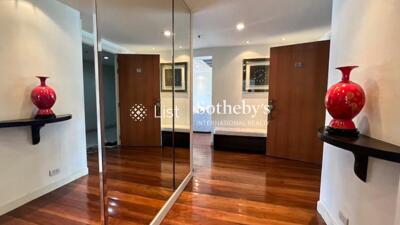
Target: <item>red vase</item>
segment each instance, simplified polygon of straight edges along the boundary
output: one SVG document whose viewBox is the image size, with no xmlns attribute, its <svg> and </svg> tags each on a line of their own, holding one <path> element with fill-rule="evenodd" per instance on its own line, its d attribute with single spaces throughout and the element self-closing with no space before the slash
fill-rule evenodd
<svg viewBox="0 0 400 225">
<path fill-rule="evenodd" d="M 48 77 L 44 76 L 38 76 L 36 77 L 40 79 L 40 85 L 33 89 L 32 93 L 31 94 L 31 99 L 35 106 L 39 109 L 36 116 L 34 117 L 37 119 L 43 119 L 54 118 L 55 116 L 51 108 L 54 104 L 56 100 L 56 94 L 54 90 L 50 87 L 46 85 L 46 79 L 48 79 Z"/>
<path fill-rule="evenodd" d="M 365 94 L 361 86 L 351 81 L 350 80 L 350 74 L 353 69 L 359 66 L 346 66 L 336 68 L 342 72 L 342 80 L 338 83 L 329 88 L 325 98 L 325 105 L 328 111 L 333 118 L 330 123 L 328 129 L 328 133 L 348 136 L 358 136 L 359 133 L 352 119 L 360 112 L 365 104 Z"/>
</svg>

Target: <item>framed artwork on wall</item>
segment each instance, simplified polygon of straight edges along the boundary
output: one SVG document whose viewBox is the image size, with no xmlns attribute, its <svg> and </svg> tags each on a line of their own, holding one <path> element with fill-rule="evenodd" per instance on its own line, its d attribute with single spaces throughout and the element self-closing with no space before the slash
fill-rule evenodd
<svg viewBox="0 0 400 225">
<path fill-rule="evenodd" d="M 250 92 L 268 92 L 269 88 L 269 67 L 270 63 L 268 58 L 258 58 L 256 59 L 244 59 L 243 62 L 243 92 L 249 93 Z"/>
<path fill-rule="evenodd" d="M 172 64 L 170 63 L 165 63 L 161 64 L 161 91 L 164 92 L 170 92 L 172 91 L 173 83 L 173 74 L 175 74 L 175 86 L 174 90 L 177 92 L 187 92 L 187 62 L 181 62 L 179 63 L 175 63 L 175 73 L 173 73 L 172 68 Z"/>
</svg>

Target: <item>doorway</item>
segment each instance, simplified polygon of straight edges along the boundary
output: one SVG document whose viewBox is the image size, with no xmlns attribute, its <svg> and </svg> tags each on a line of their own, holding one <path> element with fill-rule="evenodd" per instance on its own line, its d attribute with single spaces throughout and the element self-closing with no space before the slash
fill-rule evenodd
<svg viewBox="0 0 400 225">
<path fill-rule="evenodd" d="M 83 69 L 85 110 L 86 143 L 88 152 L 97 151 L 97 127 L 96 104 L 95 77 L 95 69 L 93 51 L 93 46 L 86 44 L 82 44 L 83 56 Z M 103 85 L 104 83 L 104 99 L 105 121 L 105 146 L 116 146 L 118 142 L 117 113 L 116 106 L 116 77 L 115 70 L 116 66 L 115 59 L 116 58 L 114 54 L 109 52 L 103 52 L 102 67 L 104 78 Z"/>
<path fill-rule="evenodd" d="M 157 147 L 161 146 L 161 123 L 160 118 L 156 116 L 160 102 L 160 55 L 142 55 L 124 54 L 118 56 L 119 95 L 121 146 L 128 146 Z"/>
<path fill-rule="evenodd" d="M 195 57 L 193 61 L 194 67 L 194 74 L 193 72 L 194 79 L 193 86 L 194 84 L 193 93 L 193 131 L 201 133 L 211 133 L 212 129 L 212 119 L 211 114 L 207 112 L 207 108 L 212 105 L 212 64 L 213 66 L 212 56 L 204 56 L 200 57 Z"/>
<path fill-rule="evenodd" d="M 330 41 L 315 42 L 285 46 L 271 48 L 270 84 L 269 102 L 271 111 L 269 116 L 268 127 L 267 155 L 276 157 L 290 159 L 322 165 L 322 142 L 317 138 L 317 130 L 324 126 L 325 111 L 324 104 L 324 99 L 326 91 L 328 74 Z"/>
</svg>

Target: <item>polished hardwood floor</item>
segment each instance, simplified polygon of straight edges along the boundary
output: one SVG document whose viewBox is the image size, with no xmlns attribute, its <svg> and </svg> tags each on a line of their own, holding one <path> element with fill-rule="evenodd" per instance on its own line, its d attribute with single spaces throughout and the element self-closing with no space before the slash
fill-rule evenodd
<svg viewBox="0 0 400 225">
<path fill-rule="evenodd" d="M 319 198 L 320 178 L 320 167 L 305 163 L 268 157 L 261 155 L 214 151 L 210 148 L 211 136 L 206 134 L 196 134 L 194 141 L 194 163 L 195 173 L 193 179 L 163 222 L 164 225 L 182 225 L 186 224 L 217 225 L 251 224 L 258 225 L 292 225 L 296 224 L 309 225 L 326 225 L 316 211 L 316 205 Z"/>
<path fill-rule="evenodd" d="M 310 225 L 325 225 L 316 212 L 316 204 L 319 195 L 320 177 L 320 168 L 310 164 L 268 157 L 261 155 L 211 151 L 210 142 L 210 135 L 202 134 L 196 134 L 195 139 L 194 154 L 195 174 L 193 179 L 183 193 L 162 224 L 216 224 L 220 225 L 229 224 L 252 224 L 285 225 L 299 224 Z M 109 152 L 107 160 L 108 168 L 108 188 L 110 224 L 122 225 L 141 224 L 148 224 L 172 193 L 172 159 L 170 151 L 157 149 L 143 149 L 131 148 Z M 88 155 L 90 174 L 27 204 L 5 215 L 0 217 L 0 224 L 13 225 L 67 225 L 100 224 L 100 210 L 97 168 L 97 159 L 95 155 Z M 188 170 L 188 149 L 177 150 L 176 181 L 178 185 Z M 155 159 L 160 161 L 155 163 Z"/>
</svg>

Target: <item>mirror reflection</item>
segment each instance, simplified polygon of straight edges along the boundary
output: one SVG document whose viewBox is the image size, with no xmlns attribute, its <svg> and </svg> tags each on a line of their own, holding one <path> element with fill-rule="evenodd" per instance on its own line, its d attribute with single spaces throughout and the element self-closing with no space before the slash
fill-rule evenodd
<svg viewBox="0 0 400 225">
<path fill-rule="evenodd" d="M 165 82 L 171 82 L 171 77 L 169 73 L 163 75 L 162 71 L 166 65 L 171 65 L 173 52 L 172 1 L 158 0 L 139 0 L 129 1 L 119 0 L 113 1 L 99 0 L 97 5 L 99 48 L 99 60 L 105 64 L 113 65 L 114 70 L 101 66 L 102 99 L 104 107 L 105 149 L 104 157 L 106 162 L 105 171 L 106 186 L 105 193 L 105 205 L 108 215 L 108 222 L 112 224 L 127 223 L 134 220 L 137 224 L 149 224 L 174 191 L 174 176 L 172 130 L 167 134 L 161 132 L 162 128 L 172 129 L 173 120 L 172 106 L 173 102 L 173 92 L 162 87 Z M 115 143 L 112 137 L 118 137 Z M 113 131 L 118 134 L 110 135 Z"/>
<path fill-rule="evenodd" d="M 176 113 L 174 118 L 175 156 L 175 181 L 176 187 L 180 185 L 190 171 L 190 153 L 191 109 L 191 102 L 190 98 L 191 88 L 191 49 L 191 35 L 190 28 L 191 24 L 190 11 L 184 0 L 174 0 L 174 27 L 175 33 L 174 64 L 175 66 L 174 71 L 175 75 L 174 102 Z"/>
</svg>

